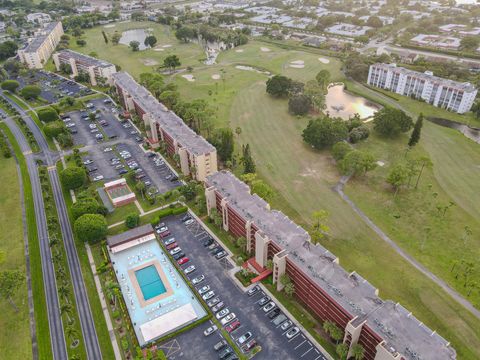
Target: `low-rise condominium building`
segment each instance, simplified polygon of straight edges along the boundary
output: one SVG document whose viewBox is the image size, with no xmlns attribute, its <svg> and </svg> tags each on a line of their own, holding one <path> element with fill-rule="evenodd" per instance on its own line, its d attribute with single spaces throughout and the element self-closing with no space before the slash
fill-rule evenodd
<svg viewBox="0 0 480 360">
<path fill-rule="evenodd" d="M 61 22 L 52 22 L 47 25 L 36 33 L 34 39 L 24 48 L 17 51 L 21 62 L 25 64 L 29 68 L 41 69 L 48 60 L 61 40 L 61 36 L 64 34 L 63 27 Z"/>
<path fill-rule="evenodd" d="M 319 244 L 314 246 L 308 233 L 279 211 L 271 210 L 269 204 L 255 194 L 250 194 L 250 188 L 228 171 L 221 171 L 207 177 L 205 184 L 206 201 L 209 215 L 215 208 L 222 218 L 223 228 L 236 237 L 243 237 L 247 239 L 247 252 L 253 253 L 256 267 L 266 268 L 269 259 L 273 262 L 273 282 L 278 290 L 282 290 L 281 276 L 285 274 L 293 281 L 295 297 L 314 315 L 320 320 L 333 322 L 345 332 L 343 342 L 349 347 L 349 356 L 352 356 L 352 346 L 358 343 L 364 347 L 364 360 L 449 360 L 456 359 L 456 352 L 447 341 L 420 321 L 409 311 L 401 305 L 390 300 L 383 300 L 378 295 L 378 290 L 365 279 L 355 272 L 348 272 L 339 265 L 339 259 Z"/>
<path fill-rule="evenodd" d="M 372 86 L 377 87 L 391 91 L 401 95 L 409 96 L 417 99 L 421 99 L 434 106 L 442 108 L 462 114 L 468 112 L 471 108 L 475 100 L 477 93 L 477 89 L 471 84 L 467 82 L 463 83 L 434 76 L 432 72 L 427 71 L 423 73 L 396 66 L 396 64 L 388 64 L 378 63 L 370 66 L 367 83 Z"/>
<path fill-rule="evenodd" d="M 157 146 L 161 143 L 163 143 L 167 152 L 171 155 L 178 155 L 178 161 L 183 174 L 200 181 L 205 181 L 206 177 L 217 171 L 217 153 L 215 147 L 208 142 L 201 136 L 197 134 L 183 122 L 184 121 L 173 112 L 169 110 L 154 97 L 147 89 L 140 85 L 127 72 L 118 72 L 112 75 L 112 80 L 119 96 L 120 102 L 125 109 L 138 115 L 144 122 L 149 136 L 149 140 L 152 145 Z"/>
<path fill-rule="evenodd" d="M 111 75 L 116 72 L 116 66 L 106 61 L 102 60 L 70 50 L 63 50 L 52 55 L 57 71 L 61 69 L 61 64 L 69 64 L 73 76 L 77 76 L 81 73 L 89 74 L 90 82 L 93 86 L 97 85 L 97 81 L 102 78 L 108 82 L 111 78 Z"/>
</svg>

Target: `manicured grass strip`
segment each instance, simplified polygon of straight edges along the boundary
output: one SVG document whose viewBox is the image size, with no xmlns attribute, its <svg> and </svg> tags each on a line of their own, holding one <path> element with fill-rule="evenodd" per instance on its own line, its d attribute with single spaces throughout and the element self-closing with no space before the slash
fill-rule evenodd
<svg viewBox="0 0 480 360">
<path fill-rule="evenodd" d="M 42 132 L 42 133 L 48 144 L 49 148 L 50 149 L 55 151 L 57 150 L 55 145 L 52 139 L 46 136 L 43 130 L 43 128 L 44 124 L 40 121 L 36 112 L 30 110 L 30 111 L 27 112 L 28 114 L 34 121 Z"/>
<path fill-rule="evenodd" d="M 24 110 L 28 110 L 29 108 L 27 104 L 24 101 L 14 94 L 8 92 L 4 92 L 4 95 L 11 99 L 13 101 Z"/>
<path fill-rule="evenodd" d="M 42 273 L 41 257 L 35 215 L 32 190 L 29 176 L 25 159 L 20 148 L 13 135 L 5 124 L 0 124 L 0 126 L 8 138 L 13 148 L 21 170 L 24 192 L 25 207 L 28 236 L 30 259 L 32 287 L 34 307 L 34 311 L 39 355 L 40 359 L 50 359 L 54 357 L 51 350 L 50 334 Z"/>
</svg>

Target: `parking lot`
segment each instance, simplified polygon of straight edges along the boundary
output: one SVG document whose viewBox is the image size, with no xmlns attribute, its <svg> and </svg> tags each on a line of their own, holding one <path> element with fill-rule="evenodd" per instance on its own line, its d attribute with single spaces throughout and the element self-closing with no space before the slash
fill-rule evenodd
<svg viewBox="0 0 480 360">
<path fill-rule="evenodd" d="M 262 347 L 262 351 L 254 357 L 261 359 L 294 359 L 317 360 L 326 359 L 322 353 L 311 343 L 301 331 L 287 339 L 287 333 L 295 327 L 294 323 L 282 330 L 281 325 L 289 320 L 281 311 L 277 316 L 273 316 L 272 311 L 276 311 L 274 306 L 270 311 L 265 312 L 259 302 L 265 295 L 261 289 L 250 296 L 233 281 L 229 277 L 227 273 L 233 266 L 226 256 L 218 260 L 214 254 L 223 250 L 220 246 L 213 244 L 209 246 L 203 246 L 213 241 L 200 223 L 194 221 L 186 226 L 181 220 L 182 216 L 176 216 L 163 220 L 174 238 L 177 244 L 190 260 L 180 267 L 184 270 L 191 265 L 195 265 L 195 271 L 187 275 L 190 281 L 204 274 L 204 280 L 194 286 L 198 289 L 208 285 L 208 291 L 213 291 L 214 295 L 209 301 L 218 297 L 218 303 L 223 302 L 223 309 L 228 308 L 229 314 L 234 313 L 234 319 L 226 325 L 237 322 L 241 324 L 230 333 L 231 338 L 238 344 L 238 340 L 247 333 L 251 333 L 251 338 L 242 344 L 242 346 L 253 339 Z M 170 359 L 211 359 L 218 358 L 219 354 L 212 347 L 222 339 L 219 330 L 205 338 L 203 333 L 212 323 L 206 323 L 160 345 Z"/>
</svg>

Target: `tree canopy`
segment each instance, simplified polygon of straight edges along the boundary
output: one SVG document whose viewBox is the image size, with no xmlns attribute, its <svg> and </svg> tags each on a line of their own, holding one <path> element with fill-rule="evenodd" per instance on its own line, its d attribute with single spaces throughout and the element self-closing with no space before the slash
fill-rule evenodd
<svg viewBox="0 0 480 360">
<path fill-rule="evenodd" d="M 60 178 L 64 187 L 69 190 L 76 189 L 84 185 L 87 179 L 86 171 L 82 167 L 71 166 L 61 171 Z"/>
<path fill-rule="evenodd" d="M 290 97 L 288 104 L 288 108 L 290 113 L 294 115 L 304 115 L 308 113 L 309 112 L 312 105 L 311 99 L 307 95 L 301 94 Z"/>
<path fill-rule="evenodd" d="M 31 99 L 36 99 L 41 93 L 41 89 L 39 86 L 33 85 L 27 85 L 19 91 L 22 96 L 23 97 L 28 100 Z"/>
<path fill-rule="evenodd" d="M 375 113 L 373 122 L 375 131 L 386 137 L 397 137 L 400 133 L 409 131 L 413 127 L 413 122 L 410 116 L 407 115 L 401 110 L 389 107 L 384 107 L 384 108 Z"/>
<path fill-rule="evenodd" d="M 59 120 L 51 122 L 50 122 L 46 124 L 43 128 L 43 130 L 45 134 L 48 138 L 52 138 L 56 137 L 67 130 L 67 129 L 63 121 L 57 121 Z"/>
<path fill-rule="evenodd" d="M 50 122 L 58 120 L 59 118 L 57 111 L 52 107 L 48 106 L 50 107 L 43 108 L 38 110 L 37 113 L 40 121 L 47 123 Z"/>
<path fill-rule="evenodd" d="M 132 50 L 134 52 L 140 51 L 139 50 L 140 43 L 137 41 L 130 41 L 129 46 Z"/>
<path fill-rule="evenodd" d="M 414 128 L 410 137 L 408 144 L 409 147 L 412 147 L 416 145 L 420 139 L 422 126 L 423 126 L 423 114 L 421 113 L 417 119 L 415 123 Z"/>
<path fill-rule="evenodd" d="M 157 43 L 157 39 L 154 35 L 150 35 L 145 38 L 144 43 L 145 46 L 149 46 L 151 49 Z"/>
<path fill-rule="evenodd" d="M 96 199 L 91 197 L 86 198 L 78 199 L 71 207 L 72 216 L 75 220 L 83 215 L 88 214 L 97 214 L 106 215 L 107 209 L 102 205 L 100 205 Z"/>
<path fill-rule="evenodd" d="M 95 243 L 105 238 L 108 229 L 106 220 L 104 216 L 97 214 L 86 214 L 81 216 L 75 221 L 74 226 L 74 231 L 78 238 L 82 241 L 91 243 Z"/>
<path fill-rule="evenodd" d="M 6 90 L 14 93 L 19 86 L 20 85 L 18 81 L 12 80 L 6 80 L 1 83 L 1 88 L 4 90 Z"/>
<path fill-rule="evenodd" d="M 176 68 L 182 65 L 178 57 L 174 54 L 167 56 L 164 60 L 164 66 L 172 71 L 175 71 L 175 67 Z"/>
<path fill-rule="evenodd" d="M 326 116 L 311 120 L 310 120 L 302 135 L 304 141 L 316 149 L 323 149 L 329 147 L 338 142 L 347 138 L 348 134 L 347 126 L 343 120 L 332 118 Z"/>
<path fill-rule="evenodd" d="M 266 92 L 271 95 L 277 97 L 284 97 L 289 95 L 292 82 L 290 78 L 280 75 L 276 75 L 267 80 L 266 85 Z"/>
<path fill-rule="evenodd" d="M 137 227 L 139 223 L 140 219 L 138 214 L 134 212 L 128 214 L 125 220 L 125 225 L 130 229 Z"/>
<path fill-rule="evenodd" d="M 377 165 L 375 160 L 373 156 L 369 153 L 357 150 L 353 150 L 345 155 L 340 165 L 342 170 L 344 174 L 356 176 L 357 175 L 363 175 L 367 172 L 373 170 Z"/>
</svg>

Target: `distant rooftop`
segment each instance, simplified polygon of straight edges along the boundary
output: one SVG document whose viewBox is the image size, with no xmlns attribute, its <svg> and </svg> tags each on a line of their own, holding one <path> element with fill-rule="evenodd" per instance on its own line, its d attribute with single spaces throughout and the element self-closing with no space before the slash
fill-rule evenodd
<svg viewBox="0 0 480 360">
<path fill-rule="evenodd" d="M 113 66 L 112 65 L 112 64 L 106 61 L 102 60 L 83 54 L 67 49 L 58 52 L 59 57 L 60 56 L 64 56 L 76 59 L 77 60 L 87 64 L 91 66 L 100 67 L 104 68 Z"/>
<path fill-rule="evenodd" d="M 128 92 L 139 106 L 152 116 L 161 126 L 164 129 L 184 147 L 194 154 L 199 155 L 209 153 L 215 151 L 215 147 L 208 142 L 201 136 L 196 133 L 184 123 L 184 121 L 173 112 L 169 110 L 162 104 L 145 88 L 137 83 L 132 76 L 125 72 L 117 72 L 111 76 L 117 84 Z"/>
<path fill-rule="evenodd" d="M 354 318 L 353 324 L 357 326 L 365 321 L 374 331 L 384 339 L 386 343 L 385 348 L 390 351 L 395 350 L 400 352 L 409 360 L 425 360 L 429 359 L 444 360 L 455 359 L 455 351 L 446 340 L 422 324 L 412 315 L 400 305 L 389 300 L 385 301 L 378 297 L 378 292 L 376 288 L 355 272 L 349 273 L 339 265 L 337 257 L 319 244 L 313 246 L 309 235 L 303 228 L 297 225 L 281 212 L 274 210 L 269 210 L 269 205 L 256 194 L 250 194 L 250 188 L 231 173 L 226 171 L 221 171 L 209 176 L 206 181 L 207 186 L 213 186 L 228 201 L 228 205 L 246 220 L 250 220 L 269 238 L 289 253 L 288 258 L 307 274 Z"/>
<path fill-rule="evenodd" d="M 140 226 L 119 234 L 107 237 L 107 244 L 111 247 L 113 247 L 147 235 L 155 233 L 151 224 L 146 224 L 141 226 Z"/>
<path fill-rule="evenodd" d="M 373 66 L 382 68 L 396 72 L 404 74 L 410 74 L 414 75 L 419 78 L 429 81 L 438 82 L 444 85 L 461 89 L 467 92 L 473 92 L 477 89 L 471 83 L 465 82 L 464 83 L 451 80 L 435 76 L 431 72 L 427 72 L 423 73 L 415 71 L 401 67 L 398 67 L 394 64 L 377 63 L 373 65 Z"/>
<path fill-rule="evenodd" d="M 39 33 L 35 37 L 23 50 L 27 53 L 36 52 L 42 45 L 46 40 L 51 32 L 52 32 L 59 22 L 54 22 L 47 24 L 43 29 L 39 30 Z"/>
</svg>

